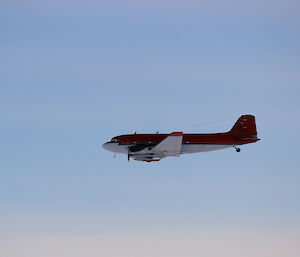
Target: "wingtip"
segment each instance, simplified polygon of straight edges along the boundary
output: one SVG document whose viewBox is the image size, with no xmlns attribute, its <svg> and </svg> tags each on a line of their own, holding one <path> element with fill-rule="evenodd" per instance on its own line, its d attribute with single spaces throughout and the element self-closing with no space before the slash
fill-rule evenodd
<svg viewBox="0 0 300 257">
<path fill-rule="evenodd" d="M 183 134 L 183 132 L 173 132 L 169 135 L 172 136 L 182 136 Z"/>
</svg>

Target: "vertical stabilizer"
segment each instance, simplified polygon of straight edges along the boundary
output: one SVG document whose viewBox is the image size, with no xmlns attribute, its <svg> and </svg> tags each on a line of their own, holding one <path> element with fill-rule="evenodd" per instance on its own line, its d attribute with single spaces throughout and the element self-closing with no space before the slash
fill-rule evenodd
<svg viewBox="0 0 300 257">
<path fill-rule="evenodd" d="M 252 139 L 257 138 L 257 134 L 255 118 L 253 115 L 242 115 L 237 121 L 229 133 L 233 135 L 234 137 L 239 138 Z"/>
</svg>

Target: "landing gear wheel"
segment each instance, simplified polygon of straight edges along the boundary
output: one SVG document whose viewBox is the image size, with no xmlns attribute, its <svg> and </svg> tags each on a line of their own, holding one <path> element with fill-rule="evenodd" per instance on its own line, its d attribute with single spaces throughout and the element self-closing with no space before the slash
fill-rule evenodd
<svg viewBox="0 0 300 257">
<path fill-rule="evenodd" d="M 240 152 L 241 150 L 241 149 L 235 146 L 232 147 L 235 148 L 236 152 Z"/>
</svg>

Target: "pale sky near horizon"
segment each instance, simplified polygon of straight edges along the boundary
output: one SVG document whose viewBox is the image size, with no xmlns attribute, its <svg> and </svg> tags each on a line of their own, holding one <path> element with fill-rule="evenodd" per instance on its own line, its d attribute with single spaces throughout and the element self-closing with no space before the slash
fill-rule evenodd
<svg viewBox="0 0 300 257">
<path fill-rule="evenodd" d="M 254 257 L 300 257 L 300 174 L 299 155 L 300 33 L 300 5 L 298 1 L 192 1 L 95 1 L 49 1 L 21 1 L 13 0 L 0 3 L 0 207 L 0 257 L 70 257 L 93 256 L 118 257 Z M 256 116 L 259 136 L 262 140 L 255 144 L 243 146 L 240 154 L 231 149 L 164 159 L 158 163 L 127 162 L 125 154 L 114 157 L 100 146 L 115 135 L 136 132 L 145 133 L 178 131 L 199 133 L 222 132 L 229 130 L 241 114 L 252 114 Z"/>
</svg>

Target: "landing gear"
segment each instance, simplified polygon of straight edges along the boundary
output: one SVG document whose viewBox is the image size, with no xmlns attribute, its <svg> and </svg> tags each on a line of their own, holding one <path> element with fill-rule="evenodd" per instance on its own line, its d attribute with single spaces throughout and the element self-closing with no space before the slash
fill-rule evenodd
<svg viewBox="0 0 300 257">
<path fill-rule="evenodd" d="M 131 155 L 132 156 L 130 152 L 130 149 L 128 147 L 128 152 L 127 157 L 129 163 L 130 160 Z"/>
<path fill-rule="evenodd" d="M 241 150 L 241 149 L 235 146 L 232 146 L 235 148 L 236 152 L 240 152 Z"/>
</svg>

